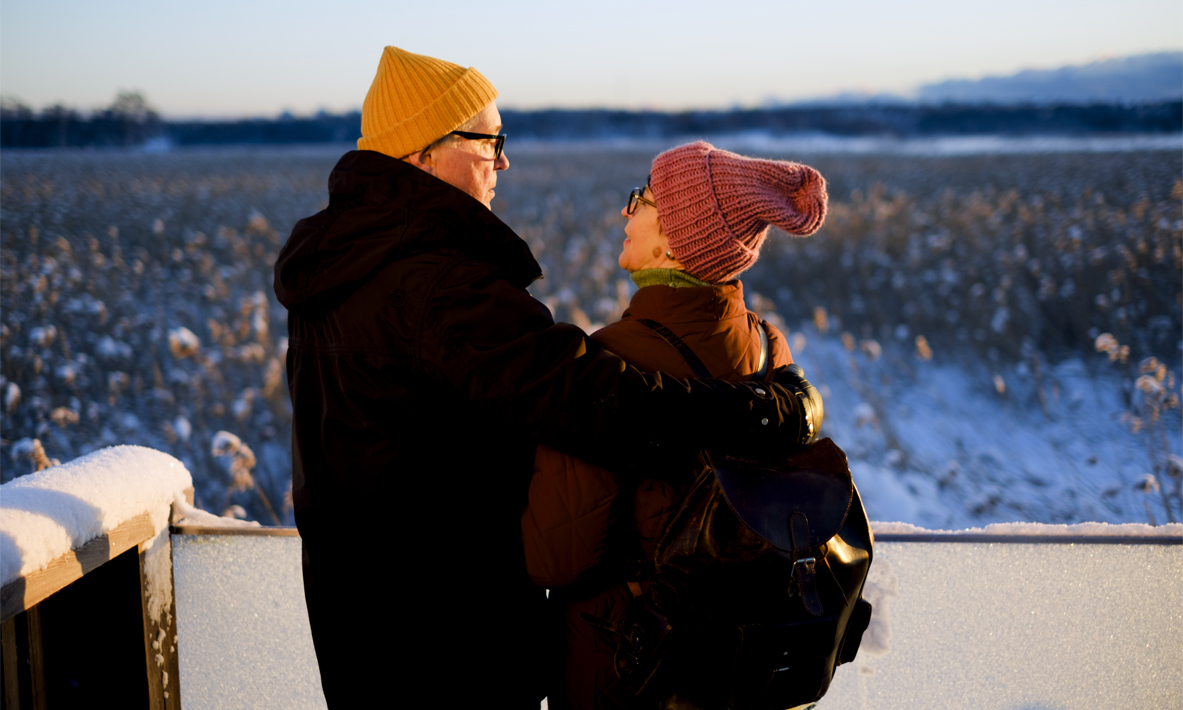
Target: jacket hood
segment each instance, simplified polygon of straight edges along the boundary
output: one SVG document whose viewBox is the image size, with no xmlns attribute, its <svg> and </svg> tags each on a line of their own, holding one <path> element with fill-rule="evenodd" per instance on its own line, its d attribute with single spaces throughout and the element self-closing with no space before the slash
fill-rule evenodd
<svg viewBox="0 0 1183 710">
<path fill-rule="evenodd" d="M 371 151 L 352 151 L 342 156 L 329 177 L 329 207 L 295 225 L 275 264 L 274 288 L 279 301 L 289 310 L 331 306 L 360 286 L 391 260 L 434 249 L 455 249 L 473 258 L 498 266 L 503 277 L 522 288 L 541 276 L 541 270 L 525 242 L 479 201 L 441 180 L 405 162 Z"/>
</svg>

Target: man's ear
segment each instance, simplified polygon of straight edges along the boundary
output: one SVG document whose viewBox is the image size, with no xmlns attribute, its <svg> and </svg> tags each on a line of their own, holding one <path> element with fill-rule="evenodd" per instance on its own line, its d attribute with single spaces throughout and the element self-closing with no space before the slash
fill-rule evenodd
<svg viewBox="0 0 1183 710">
<path fill-rule="evenodd" d="M 436 167 L 432 153 L 425 151 L 420 151 L 406 156 L 403 160 L 428 173 L 434 176 L 436 175 Z"/>
</svg>

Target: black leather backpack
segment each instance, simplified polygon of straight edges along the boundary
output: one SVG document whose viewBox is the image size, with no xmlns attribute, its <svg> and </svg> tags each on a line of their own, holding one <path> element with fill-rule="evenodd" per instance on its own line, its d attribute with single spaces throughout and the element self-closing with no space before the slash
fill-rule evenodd
<svg viewBox="0 0 1183 710">
<path fill-rule="evenodd" d="M 873 536 L 843 453 L 829 438 L 771 469 L 736 459 L 704 460 L 704 467 L 658 545 L 651 579 L 644 593 L 633 600 L 624 619 L 610 626 L 585 616 L 620 638 L 614 661 L 625 693 L 638 699 L 658 700 L 666 708 L 791 708 L 820 699 L 828 689 L 836 666 L 853 660 L 870 619 L 871 605 L 860 597 L 872 558 Z"/>
<path fill-rule="evenodd" d="M 836 666 L 854 659 L 871 614 L 871 605 L 860 597 L 873 556 L 873 536 L 844 453 L 827 437 L 773 466 L 701 454 L 699 473 L 658 544 L 644 593 L 634 598 L 624 618 L 612 624 L 584 615 L 584 619 L 614 634 L 618 640 L 615 662 L 625 700 L 671 708 L 785 709 L 816 701 L 827 692 Z M 654 328 L 681 352 L 689 349 L 670 333 Z"/>
</svg>

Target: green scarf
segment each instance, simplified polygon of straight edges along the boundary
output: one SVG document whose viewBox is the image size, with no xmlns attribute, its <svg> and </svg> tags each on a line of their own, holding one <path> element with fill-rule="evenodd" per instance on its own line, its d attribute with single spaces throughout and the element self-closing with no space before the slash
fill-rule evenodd
<svg viewBox="0 0 1183 710">
<path fill-rule="evenodd" d="M 657 285 L 662 285 L 674 288 L 685 287 L 710 287 L 714 284 L 701 280 L 684 271 L 673 269 L 656 268 L 639 270 L 629 275 L 638 288 Z"/>
</svg>

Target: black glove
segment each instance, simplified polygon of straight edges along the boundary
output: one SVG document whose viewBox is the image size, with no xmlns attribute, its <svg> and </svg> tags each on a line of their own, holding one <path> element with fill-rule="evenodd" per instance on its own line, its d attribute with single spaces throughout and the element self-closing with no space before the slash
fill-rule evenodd
<svg viewBox="0 0 1183 710">
<path fill-rule="evenodd" d="M 800 366 L 792 365 L 775 371 L 771 383 L 747 381 L 722 386 L 731 388 L 727 404 L 737 410 L 738 416 L 728 417 L 727 421 L 734 422 L 736 427 L 721 429 L 714 442 L 705 448 L 721 455 L 756 461 L 777 461 L 800 452 L 802 448 L 815 442 L 824 413 L 820 394 L 804 377 Z M 694 380 L 694 386 L 706 388 L 715 380 Z M 705 437 L 694 440 L 704 441 Z"/>
<path fill-rule="evenodd" d="M 816 439 L 824 417 L 824 408 L 821 396 L 813 385 L 805 379 L 803 370 L 799 365 L 793 364 L 774 371 L 773 381 L 792 392 L 800 402 L 803 415 L 801 427 L 800 442 L 804 445 L 812 444 Z"/>
</svg>

